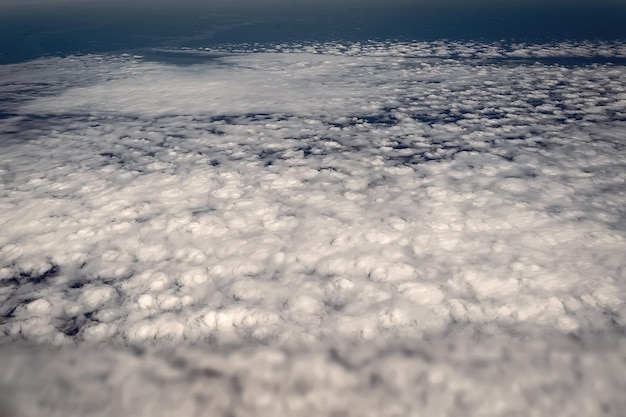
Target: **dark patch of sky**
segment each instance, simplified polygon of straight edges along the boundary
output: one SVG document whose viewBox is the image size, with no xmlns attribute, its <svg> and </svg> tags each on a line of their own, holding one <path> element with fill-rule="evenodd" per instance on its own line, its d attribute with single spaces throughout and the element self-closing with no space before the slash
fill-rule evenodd
<svg viewBox="0 0 626 417">
<path fill-rule="evenodd" d="M 0 63 L 23 61 L 45 55 L 116 51 L 159 46 L 210 46 L 217 43 L 310 41 L 387 39 L 420 40 L 450 39 L 491 41 L 501 39 L 538 41 L 572 39 L 626 39 L 626 4 L 610 0 L 600 1 L 581 0 L 573 2 L 555 1 L 550 2 L 526 1 L 507 2 L 446 0 L 438 2 L 427 0 L 417 1 L 395 0 L 386 1 L 362 0 L 319 1 L 289 0 L 217 0 L 209 2 L 194 0 L 173 1 L 169 0 L 128 0 L 65 1 L 47 0 L 28 1 L 0 0 Z"/>
</svg>

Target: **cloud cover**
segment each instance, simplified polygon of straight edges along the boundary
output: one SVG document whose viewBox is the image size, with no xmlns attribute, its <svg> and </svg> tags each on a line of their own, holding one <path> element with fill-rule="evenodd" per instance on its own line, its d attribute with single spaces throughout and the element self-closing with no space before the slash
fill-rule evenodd
<svg viewBox="0 0 626 417">
<path fill-rule="evenodd" d="M 225 50 L 166 51 L 195 58 L 199 65 L 175 66 L 127 55 L 53 58 L 0 67 L 3 95 L 0 206 L 0 325 L 6 366 L 5 383 L 32 390 L 49 399 L 32 406 L 30 414 L 88 415 L 102 399 L 99 382 L 88 385 L 93 371 L 106 381 L 122 380 L 127 368 L 136 370 L 129 391 L 126 409 L 153 415 L 173 405 L 174 397 L 158 397 L 166 391 L 184 398 L 191 413 L 236 410 L 236 415 L 271 415 L 341 411 L 348 415 L 441 412 L 449 416 L 471 408 L 489 416 L 526 412 L 530 398 L 546 398 L 535 406 L 544 413 L 557 407 L 566 415 L 585 409 L 591 414 L 610 404 L 608 414 L 620 415 L 624 348 L 622 337 L 626 321 L 624 259 L 626 93 L 623 66 L 600 62 L 626 58 L 623 43 L 563 43 L 554 45 L 443 43 L 376 43 L 251 46 Z M 33 378 L 33 357 L 55 376 L 71 375 L 70 386 L 81 400 L 62 404 L 60 392 L 37 390 L 45 383 Z M 45 346 L 78 346 L 79 367 L 57 366 Z M 194 402 L 209 379 L 233 402 Z M 510 399 L 504 404 L 479 405 L 483 393 Z M 541 391 L 546 378 L 563 391 L 559 398 Z M 33 351 L 14 351 L 19 344 L 40 346 Z M 521 374 L 530 378 L 520 389 L 513 381 Z M 504 395 L 495 375 L 505 375 Z M 308 371 L 310 362 L 318 363 L 319 374 Z M 101 360 L 111 364 L 108 370 L 97 370 Z M 558 64 L 574 57 L 580 65 Z M 59 364 L 76 354 L 69 350 Z"/>
</svg>

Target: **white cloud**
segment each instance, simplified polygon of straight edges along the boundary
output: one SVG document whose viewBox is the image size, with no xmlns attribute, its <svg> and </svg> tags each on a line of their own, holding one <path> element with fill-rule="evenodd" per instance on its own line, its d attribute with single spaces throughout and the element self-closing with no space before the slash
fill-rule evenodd
<svg viewBox="0 0 626 417">
<path fill-rule="evenodd" d="M 471 363 L 490 342 L 476 340 L 476 334 L 493 333 L 496 349 L 484 372 L 503 372 L 509 382 L 527 365 L 530 391 L 539 393 L 542 377 L 568 387 L 562 391 L 592 414 L 616 393 L 611 368 L 597 368 L 599 351 L 567 344 L 567 333 L 584 340 L 594 332 L 613 341 L 626 325 L 625 291 L 624 158 L 621 139 L 626 129 L 624 67 L 615 65 L 555 65 L 550 59 L 566 50 L 573 56 L 626 56 L 623 44 L 499 45 L 436 42 L 431 43 L 280 46 L 280 50 L 228 54 L 201 65 L 178 67 L 128 57 L 94 56 L 46 59 L 0 68 L 0 93 L 10 92 L 11 101 L 4 106 L 16 115 L 3 120 L 0 165 L 0 328 L 5 344 L 83 345 L 85 376 L 98 366 L 97 357 L 112 364 L 106 378 L 121 378 L 126 369 L 144 369 L 157 360 L 154 379 L 180 377 L 181 390 L 195 393 L 201 385 L 193 375 L 204 372 L 199 362 L 183 371 L 169 369 L 158 355 L 143 360 L 109 348 L 128 346 L 178 346 L 189 361 L 198 360 L 190 347 L 242 346 L 231 352 L 208 355 L 233 370 L 216 369 L 224 393 L 240 392 L 225 380 L 255 388 L 233 403 L 211 402 L 213 409 L 265 415 L 343 411 L 357 415 L 396 404 L 403 412 L 449 413 L 466 406 L 485 415 L 502 415 L 530 406 L 512 387 L 504 396 L 511 399 L 488 410 L 478 395 L 498 395 L 500 378 L 484 380 Z M 570 376 L 556 364 L 543 368 L 533 360 L 560 352 L 567 358 L 590 358 L 582 373 L 608 382 L 606 390 L 590 394 L 589 380 L 573 389 Z M 262 378 L 245 372 L 246 348 L 256 355 L 281 358 L 285 350 L 295 353 L 291 363 L 271 368 L 271 359 L 258 357 L 252 365 L 266 370 L 276 390 L 262 393 Z M 351 345 L 374 362 L 353 372 L 328 359 L 330 346 Z M 414 363 L 403 352 L 386 357 L 382 352 L 420 339 L 423 348 L 438 364 Z M 84 402 L 49 405 L 86 414 L 101 394 L 89 391 Z M 528 340 L 544 339 L 506 362 L 509 346 Z M 39 382 L 10 372 L 4 381 L 35 390 Z M 162 391 L 150 384 L 129 394 L 142 403 Z M 477 350 L 458 357 L 449 344 L 438 357 L 440 346 L 432 340 Z M 49 364 L 51 375 L 77 375 L 81 370 Z M 444 396 L 455 391 L 467 396 L 469 404 L 448 403 Z M 174 399 L 165 396 L 154 410 L 146 408 L 134 414 L 165 411 Z M 297 369 L 318 360 L 321 374 L 306 375 Z M 429 384 L 403 384 L 424 371 Z M 24 370 L 29 353 L 11 353 Z M 617 364 L 624 351 L 619 346 L 610 354 Z M 373 401 L 351 410 L 361 395 Z M 102 354 L 89 351 L 93 344 L 108 348 Z M 123 415 L 140 408 L 131 400 Z M 143 375 L 128 381 L 144 386 Z M 47 352 L 34 355 L 47 364 Z M 424 389 L 424 403 L 413 400 Z M 109 404 L 111 415 L 122 412 Z"/>
<path fill-rule="evenodd" d="M 400 412 L 404 414 L 451 415 L 470 413 L 491 416 L 555 413 L 562 416 L 591 415 L 620 415 L 626 405 L 622 394 L 625 383 L 623 374 L 615 370 L 623 368 L 624 350 L 614 341 L 599 340 L 589 345 L 577 345 L 558 337 L 530 343 L 486 336 L 483 341 L 476 335 L 450 333 L 446 339 L 391 346 L 372 344 L 365 346 L 342 345 L 332 349 L 313 348 L 294 350 L 265 346 L 224 350 L 190 349 L 136 351 L 69 349 L 56 352 L 2 348 L 0 382 L 20 389 L 2 390 L 11 396 L 11 401 L 6 400 L 6 409 L 23 403 L 19 411 L 25 415 L 108 415 L 165 416 L 181 413 L 188 415 L 265 415 L 270 416 L 305 415 L 390 416 Z"/>
</svg>

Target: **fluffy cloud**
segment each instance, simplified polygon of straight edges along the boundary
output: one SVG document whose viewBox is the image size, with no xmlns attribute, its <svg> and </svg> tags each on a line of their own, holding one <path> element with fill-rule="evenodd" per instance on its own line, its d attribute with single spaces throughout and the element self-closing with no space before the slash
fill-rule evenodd
<svg viewBox="0 0 626 417">
<path fill-rule="evenodd" d="M 255 46 L 239 51 L 168 51 L 193 56 L 200 64 L 182 67 L 126 56 L 90 56 L 46 59 L 0 68 L 0 91 L 9 99 L 3 106 L 0 208 L 0 328 L 5 343 L 50 346 L 112 347 L 241 346 L 232 353 L 214 353 L 234 369 L 216 371 L 225 390 L 241 391 L 236 384 L 263 384 L 238 366 L 247 354 L 280 358 L 276 369 L 266 357 L 250 366 L 266 367 L 271 385 L 289 375 L 290 386 L 277 385 L 261 402 L 214 405 L 221 410 L 244 407 L 251 413 L 288 414 L 300 410 L 343 410 L 363 393 L 397 392 L 402 411 L 435 409 L 409 407 L 413 391 L 401 391 L 402 378 L 418 378 L 420 366 L 402 352 L 388 358 L 383 352 L 418 339 L 426 352 L 439 351 L 433 339 L 456 346 L 497 346 L 486 372 L 503 372 L 511 381 L 520 367 L 532 364 L 532 393 L 543 376 L 567 386 L 571 379 L 532 362 L 563 347 L 567 358 L 590 357 L 599 362 L 595 348 L 570 347 L 566 334 L 584 340 L 593 333 L 616 339 L 626 324 L 624 196 L 625 166 L 622 139 L 626 129 L 625 67 L 601 62 L 626 58 L 624 44 L 507 45 L 436 42 Z M 457 392 L 449 384 L 466 381 L 459 391 L 471 396 L 481 373 L 470 366 L 474 354 L 457 358 L 449 345 L 426 377 L 446 386 L 443 392 Z M 333 343 L 373 357 L 372 369 L 340 367 L 327 358 Z M 127 353 L 106 352 L 103 360 L 112 361 L 111 379 L 131 363 L 139 369 L 149 365 Z M 508 347 L 536 337 L 544 343 L 502 365 Z M 579 399 L 591 414 L 615 393 L 611 391 Z M 334 406 L 325 400 L 330 379 L 350 394 Z M 271 400 L 296 386 L 309 393 L 288 404 Z M 320 361 L 320 375 L 301 376 L 298 370 L 310 360 Z M 581 372 L 610 382 L 612 372 L 589 365 Z M 181 373 L 181 387 L 193 386 L 197 364 Z M 379 374 L 409 361 L 417 368 L 405 374 Z M 487 415 L 505 415 L 513 402 L 480 411 Z M 12 353 L 8 357 L 48 358 L 47 354 Z M 283 365 L 283 352 L 294 352 L 293 364 Z M 85 352 L 87 370 L 99 354 Z M 362 386 L 365 375 L 384 382 Z M 463 405 L 441 402 L 447 413 Z M 493 334 L 489 342 L 477 341 L 476 334 Z M 617 364 L 624 348 L 611 348 Z M 496 378 L 483 386 L 494 394 Z M 366 409 L 386 410 L 383 401 Z M 154 396 L 155 386 L 137 396 Z"/>
<path fill-rule="evenodd" d="M 284 349 L 267 346 L 233 348 L 224 350 L 191 348 L 168 350 L 106 350 L 68 349 L 53 353 L 28 349 L 0 348 L 1 383 L 6 383 L 3 393 L 11 395 L 13 404 L 24 404 L 16 411 L 7 400 L 6 411 L 26 415 L 107 415 L 168 416 L 174 414 L 197 415 L 286 416 L 295 415 L 393 416 L 401 413 L 405 415 L 459 415 L 467 413 L 494 416 L 555 413 L 564 416 L 577 416 L 581 414 L 620 416 L 626 406 L 622 393 L 626 383 L 622 372 L 625 353 L 618 342 L 596 337 L 596 342 L 575 344 L 558 337 L 527 343 L 500 337 L 485 337 L 482 342 L 474 335 L 449 333 L 446 338 L 408 344 L 400 343 L 390 346 L 371 344 L 366 346 L 342 345 L 331 348 Z"/>
</svg>

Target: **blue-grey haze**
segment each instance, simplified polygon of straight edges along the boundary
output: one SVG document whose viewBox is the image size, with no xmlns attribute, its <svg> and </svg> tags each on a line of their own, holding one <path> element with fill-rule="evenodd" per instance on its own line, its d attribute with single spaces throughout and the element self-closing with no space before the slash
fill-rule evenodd
<svg viewBox="0 0 626 417">
<path fill-rule="evenodd" d="M 559 2 L 540 3 L 532 2 L 500 4 L 485 1 L 463 2 L 384 2 L 364 1 L 320 2 L 285 1 L 237 2 L 148 2 L 138 0 L 127 2 L 108 1 L 59 3 L 51 1 L 31 2 L 0 2 L 0 63 L 21 62 L 46 55 L 61 56 L 73 54 L 110 52 L 162 46 L 192 47 L 234 43 L 275 43 L 299 41 L 353 41 L 394 39 L 409 40 L 435 40 L 439 39 L 492 41 L 507 40 L 541 42 L 559 40 L 613 40 L 626 38 L 626 5 L 608 2 L 576 2 L 565 5 Z"/>
</svg>

